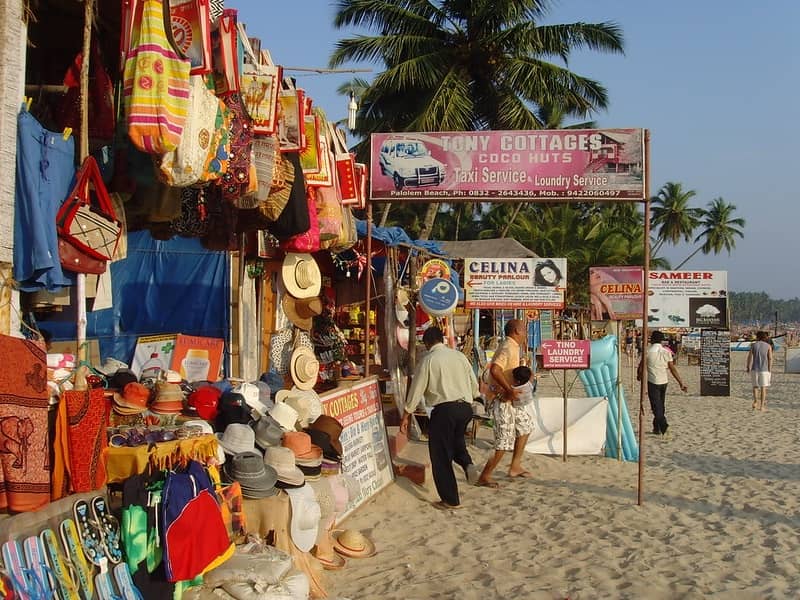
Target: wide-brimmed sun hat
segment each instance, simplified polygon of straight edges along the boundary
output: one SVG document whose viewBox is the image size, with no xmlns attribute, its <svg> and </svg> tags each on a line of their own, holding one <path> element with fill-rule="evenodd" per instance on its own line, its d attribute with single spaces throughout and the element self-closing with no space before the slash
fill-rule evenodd
<svg viewBox="0 0 800 600">
<path fill-rule="evenodd" d="M 283 285 L 287 292 L 297 298 L 310 298 L 319 295 L 321 287 L 321 273 L 317 263 L 311 254 L 299 253 L 287 253 L 283 261 L 281 273 Z"/>
<path fill-rule="evenodd" d="M 226 454 L 235 455 L 240 453 L 255 452 L 255 435 L 253 429 L 248 425 L 236 423 L 232 423 L 226 427 L 222 434 L 217 433 L 218 442 L 223 448 Z"/>
<path fill-rule="evenodd" d="M 298 415 L 295 409 L 282 402 L 276 402 L 268 414 L 284 429 L 288 431 L 294 430 L 298 419 Z"/>
<path fill-rule="evenodd" d="M 140 414 L 146 410 L 150 396 L 150 390 L 144 385 L 134 381 L 125 385 L 121 393 L 114 393 L 113 397 L 114 407 L 114 411 L 120 414 L 127 415 Z"/>
<path fill-rule="evenodd" d="M 264 457 L 264 462 L 274 468 L 277 474 L 278 481 L 294 486 L 299 486 L 303 484 L 305 480 L 304 474 L 295 464 L 295 457 L 293 452 L 289 448 L 281 446 L 273 446 L 266 449 Z"/>
<path fill-rule="evenodd" d="M 255 442 L 260 448 L 265 449 L 275 446 L 281 446 L 281 443 L 284 431 L 278 422 L 268 414 L 262 417 L 254 424 Z"/>
<path fill-rule="evenodd" d="M 320 367 L 319 362 L 312 349 L 302 346 L 293 350 L 289 365 L 289 371 L 295 386 L 302 390 L 308 390 L 312 388 L 316 385 Z"/>
<path fill-rule="evenodd" d="M 347 529 L 345 530 L 337 531 L 333 533 L 334 541 L 334 549 L 345 556 L 355 558 L 364 558 L 372 556 L 376 554 L 376 549 L 374 543 L 358 530 Z"/>
<path fill-rule="evenodd" d="M 313 490 L 308 484 L 297 488 L 291 488 L 284 490 L 289 494 L 291 505 L 291 519 L 290 532 L 292 540 L 297 548 L 304 552 L 309 552 L 316 542 L 321 513 L 320 507 Z"/>
<path fill-rule="evenodd" d="M 337 419 L 328 415 L 322 414 L 309 425 L 309 429 L 322 431 L 328 434 L 332 448 L 335 450 L 339 457 L 341 457 L 343 450 L 340 440 L 340 436 L 344 428 Z M 329 457 L 333 457 L 331 454 Z"/>
<path fill-rule="evenodd" d="M 302 430 L 306 428 L 321 415 L 322 411 L 321 399 L 313 389 L 309 390 L 301 390 L 295 386 L 290 390 L 280 390 L 276 395 L 276 401 L 285 403 L 295 409 L 298 414 L 298 422 Z"/>
<path fill-rule="evenodd" d="M 322 300 L 317 296 L 309 298 L 296 298 L 289 294 L 284 294 L 281 301 L 283 310 L 287 317 L 293 324 L 301 329 L 308 331 L 312 328 L 313 317 L 321 314 L 323 309 Z"/>
<path fill-rule="evenodd" d="M 322 455 L 322 449 L 312 444 L 310 436 L 306 432 L 291 431 L 284 433 L 282 444 L 292 450 L 295 456 L 296 460 L 315 461 L 321 461 Z"/>
<path fill-rule="evenodd" d="M 236 453 L 222 468 L 228 478 L 239 482 L 242 490 L 242 495 L 246 498 L 258 499 L 268 497 L 277 493 L 275 486 L 277 475 L 274 469 L 270 466 L 265 464 L 260 454 L 256 452 Z"/>
</svg>

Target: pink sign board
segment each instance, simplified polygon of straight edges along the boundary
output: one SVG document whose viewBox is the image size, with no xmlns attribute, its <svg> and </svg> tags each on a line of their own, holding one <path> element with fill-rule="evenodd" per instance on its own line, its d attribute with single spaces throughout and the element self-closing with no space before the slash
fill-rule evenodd
<svg viewBox="0 0 800 600">
<path fill-rule="evenodd" d="M 643 129 L 606 129 L 602 130 L 561 130 L 395 133 L 376 133 L 371 136 L 370 198 L 374 200 L 473 202 L 482 199 L 497 201 L 516 201 L 520 199 L 567 200 L 576 199 L 641 201 L 645 199 L 644 176 L 646 161 Z"/>
<path fill-rule="evenodd" d="M 541 344 L 544 368 L 549 369 L 585 369 L 589 367 L 590 359 L 590 340 L 544 340 Z"/>
<path fill-rule="evenodd" d="M 612 267 L 592 267 L 589 271 L 589 283 L 592 320 L 614 320 L 641 319 L 643 312 L 643 267 L 631 266 L 614 266 Z"/>
</svg>

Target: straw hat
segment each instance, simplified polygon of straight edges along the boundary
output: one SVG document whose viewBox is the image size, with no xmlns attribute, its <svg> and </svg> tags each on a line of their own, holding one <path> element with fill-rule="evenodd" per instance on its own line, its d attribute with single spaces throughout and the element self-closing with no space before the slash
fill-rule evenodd
<svg viewBox="0 0 800 600">
<path fill-rule="evenodd" d="M 309 298 L 296 298 L 289 294 L 284 294 L 281 301 L 284 312 L 289 320 L 299 328 L 307 331 L 311 329 L 313 317 L 321 314 L 323 309 L 322 300 L 317 296 Z"/>
<path fill-rule="evenodd" d="M 335 532 L 333 533 L 334 541 L 334 549 L 339 553 L 345 556 L 355 558 L 364 558 L 372 556 L 377 553 L 374 543 L 361 533 L 360 531 L 347 529 Z"/>
<path fill-rule="evenodd" d="M 282 279 L 285 289 L 293 296 L 297 298 L 310 298 L 319 295 L 321 287 L 321 273 L 318 265 L 311 254 L 287 253 L 282 264 Z"/>
<path fill-rule="evenodd" d="M 295 546 L 303 552 L 308 552 L 315 545 L 321 516 L 321 509 L 313 490 L 308 484 L 297 488 L 291 488 L 284 490 L 289 494 L 291 505 L 291 518 L 290 533 Z"/>
<path fill-rule="evenodd" d="M 303 484 L 305 480 L 304 474 L 295 464 L 295 458 L 294 454 L 289 448 L 281 446 L 267 447 L 264 457 L 264 462 L 274 468 L 277 474 L 278 481 L 294 486 L 299 486 Z"/>
<path fill-rule="evenodd" d="M 272 409 L 268 413 L 283 429 L 291 431 L 294 430 L 298 417 L 298 415 L 295 409 L 282 402 L 276 402 Z"/>
<path fill-rule="evenodd" d="M 237 423 L 232 423 L 226 427 L 222 434 L 216 433 L 219 442 L 226 454 L 236 455 L 240 453 L 255 452 L 255 435 L 253 429 L 248 425 Z"/>
<path fill-rule="evenodd" d="M 319 372 L 319 362 L 311 349 L 302 346 L 295 349 L 292 353 L 289 366 L 289 370 L 293 381 L 297 388 L 304 390 L 312 389 L 316 383 Z"/>
<path fill-rule="evenodd" d="M 183 409 L 183 393 L 179 385 L 174 383 L 160 382 L 156 382 L 155 397 L 151 407 L 152 412 L 160 414 L 175 414 L 180 413 Z"/>
</svg>

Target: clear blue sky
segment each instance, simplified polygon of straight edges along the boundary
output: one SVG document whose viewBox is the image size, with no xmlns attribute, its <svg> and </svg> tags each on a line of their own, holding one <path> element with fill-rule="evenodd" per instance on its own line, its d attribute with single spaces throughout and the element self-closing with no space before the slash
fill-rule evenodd
<svg viewBox="0 0 800 600">
<path fill-rule="evenodd" d="M 718 196 L 737 206 L 737 214 L 747 220 L 744 237 L 730 256 L 696 256 L 683 268 L 727 270 L 730 291 L 763 291 L 775 298 L 799 298 L 800 196 L 797 191 L 800 178 L 800 124 L 793 110 L 800 102 L 800 0 L 767 0 L 761 3 L 725 0 L 563 0 L 554 3 L 546 21 L 553 23 L 614 21 L 622 27 L 626 43 L 626 56 L 580 54 L 570 58 L 572 70 L 602 82 L 609 91 L 610 110 L 594 117 L 600 127 L 641 127 L 651 130 L 651 195 L 668 181 L 676 181 L 697 192 L 694 206 L 702 206 Z M 261 0 L 229 0 L 228 6 L 238 8 L 250 34 L 260 37 L 277 63 L 289 66 L 324 67 L 337 40 L 351 33 L 333 28 L 333 7 L 325 0 L 295 0 L 291 2 L 265 2 Z M 306 75 L 292 73 L 332 120 L 346 117 L 346 99 L 337 96 L 335 89 L 353 75 Z M 693 250 L 688 246 L 667 250 L 667 257 L 676 265 Z"/>
</svg>

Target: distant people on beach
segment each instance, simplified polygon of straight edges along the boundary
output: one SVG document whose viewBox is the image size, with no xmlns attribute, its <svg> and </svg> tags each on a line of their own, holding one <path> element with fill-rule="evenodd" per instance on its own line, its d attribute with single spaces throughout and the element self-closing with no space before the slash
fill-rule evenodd
<svg viewBox="0 0 800 600">
<path fill-rule="evenodd" d="M 756 341 L 751 344 L 748 354 L 746 366 L 746 371 L 750 373 L 753 391 L 753 397 L 752 410 L 767 411 L 767 389 L 771 383 L 771 373 L 773 354 L 773 347 L 767 331 L 758 331 L 756 335 Z"/>
<path fill-rule="evenodd" d="M 668 373 L 671 373 L 678 383 L 682 391 L 686 392 L 688 388 L 683 382 L 674 362 L 672 352 L 663 345 L 665 335 L 660 331 L 654 331 L 651 335 L 651 344 L 647 350 L 646 358 L 647 366 L 647 386 L 650 403 L 653 414 L 653 434 L 666 435 L 669 425 L 667 421 L 665 404 L 668 379 Z M 637 380 L 641 381 L 643 375 L 644 361 L 640 361 L 638 368 Z"/>
</svg>

